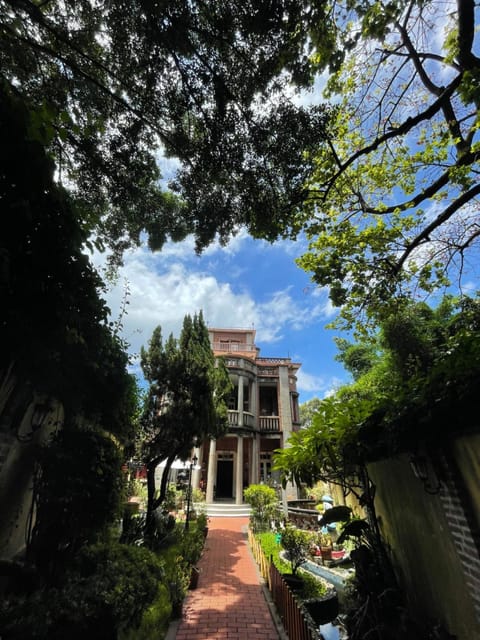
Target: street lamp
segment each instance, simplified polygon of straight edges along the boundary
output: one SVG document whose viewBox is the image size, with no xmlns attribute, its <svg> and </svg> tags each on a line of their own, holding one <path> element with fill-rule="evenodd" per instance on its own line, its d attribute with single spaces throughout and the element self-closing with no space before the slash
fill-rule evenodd
<svg viewBox="0 0 480 640">
<path fill-rule="evenodd" d="M 190 461 L 189 474 L 189 478 L 187 492 L 187 508 L 185 524 L 185 530 L 189 530 L 189 524 L 190 508 L 192 488 L 191 486 L 192 482 L 192 470 L 196 466 L 198 459 L 195 455 Z"/>
</svg>

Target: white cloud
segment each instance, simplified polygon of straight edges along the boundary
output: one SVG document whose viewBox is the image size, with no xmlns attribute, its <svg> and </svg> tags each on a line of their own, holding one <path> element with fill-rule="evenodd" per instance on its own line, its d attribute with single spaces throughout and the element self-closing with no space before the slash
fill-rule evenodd
<svg viewBox="0 0 480 640">
<path fill-rule="evenodd" d="M 323 398 L 331 395 L 344 383 L 339 378 L 333 377 L 328 379 L 321 376 L 312 375 L 300 369 L 297 374 L 297 388 L 300 393 L 304 393 L 312 397 L 316 396 Z M 302 400 L 303 402 L 307 400 Z"/>
<path fill-rule="evenodd" d="M 128 254 L 116 285 L 111 288 L 106 297 L 112 312 L 112 321 L 118 319 L 127 282 L 129 290 L 127 312 L 123 319 L 123 336 L 131 345 L 130 351 L 137 354 L 141 345 L 146 345 L 155 327 L 160 324 L 165 337 L 172 333 L 179 336 L 184 316 L 202 310 L 206 321 L 211 327 L 256 327 L 258 343 L 273 343 L 281 340 L 288 331 L 299 331 L 323 318 L 330 317 L 331 307 L 325 292 L 323 298 L 319 294 L 304 297 L 300 302 L 292 297 L 292 286 L 273 292 L 266 298 L 257 301 L 249 291 L 234 289 L 230 282 L 221 280 L 201 266 L 208 265 L 208 261 L 184 264 L 181 259 L 187 255 L 187 248 L 178 246 L 178 252 L 153 254 L 145 249 L 139 249 Z M 232 274 L 229 269 L 225 276 L 232 280 Z M 100 262 L 97 256 L 96 263 Z"/>
</svg>

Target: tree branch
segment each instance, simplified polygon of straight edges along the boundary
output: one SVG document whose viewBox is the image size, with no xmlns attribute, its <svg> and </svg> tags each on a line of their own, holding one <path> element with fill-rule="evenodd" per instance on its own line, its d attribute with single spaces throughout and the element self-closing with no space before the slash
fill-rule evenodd
<svg viewBox="0 0 480 640">
<path fill-rule="evenodd" d="M 326 183 L 326 188 L 323 197 L 325 199 L 336 181 L 355 161 L 364 156 L 368 155 L 388 140 L 405 135 L 413 128 L 423 121 L 432 119 L 435 114 L 442 109 L 444 102 L 450 98 L 458 87 L 461 81 L 461 75 L 458 75 L 444 90 L 438 98 L 426 109 L 413 117 L 408 117 L 402 124 L 397 127 L 392 129 L 383 135 L 376 138 L 373 142 L 354 153 L 341 165 L 339 169 Z"/>
<path fill-rule="evenodd" d="M 459 47 L 458 59 L 460 64 L 464 70 L 477 70 L 480 64 L 480 59 L 472 53 L 475 29 L 475 4 L 474 0 L 457 0 L 458 14 L 458 49 Z"/>
<path fill-rule="evenodd" d="M 463 193 L 453 202 L 438 216 L 418 234 L 405 250 L 401 257 L 394 266 L 394 273 L 398 275 L 406 261 L 413 251 L 426 241 L 428 241 L 431 233 L 437 229 L 456 213 L 460 208 L 466 204 L 476 196 L 480 194 L 480 184 L 477 184 L 468 191 Z"/>
</svg>

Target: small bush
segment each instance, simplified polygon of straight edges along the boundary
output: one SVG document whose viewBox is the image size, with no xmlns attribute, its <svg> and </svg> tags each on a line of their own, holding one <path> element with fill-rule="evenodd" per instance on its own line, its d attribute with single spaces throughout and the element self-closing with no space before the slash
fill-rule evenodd
<svg viewBox="0 0 480 640">
<path fill-rule="evenodd" d="M 302 569 L 299 571 L 303 581 L 303 588 L 299 591 L 298 596 L 301 600 L 305 600 L 319 598 L 325 596 L 328 590 L 326 583 L 322 580 Z"/>
<path fill-rule="evenodd" d="M 192 502 L 197 503 L 205 502 L 206 499 L 205 492 L 198 488 L 193 488 L 192 491 Z"/>
<path fill-rule="evenodd" d="M 131 628 L 120 633 L 119 640 L 151 640 L 154 638 L 161 638 L 166 636 L 170 621 L 172 608 L 170 598 L 170 594 L 166 585 L 161 584 L 158 591 L 158 595 L 154 603 L 143 612 L 139 626 L 136 628 Z"/>
<path fill-rule="evenodd" d="M 275 489 L 266 485 L 250 485 L 244 492 L 244 500 L 252 506 L 251 523 L 253 531 L 264 531 L 268 529 L 270 525 L 270 521 L 278 519 L 278 498 Z"/>
<path fill-rule="evenodd" d="M 280 544 L 280 535 L 273 532 L 265 532 L 257 534 L 256 536 L 259 541 L 266 558 L 273 561 L 273 563 L 280 573 L 287 573 L 290 569 L 290 565 L 280 557 L 280 552 L 282 548 Z"/>
<path fill-rule="evenodd" d="M 282 547 L 279 540 L 280 535 L 273 532 L 260 533 L 256 536 L 260 543 L 263 552 L 266 558 L 272 561 L 275 566 L 280 573 L 288 573 L 290 570 L 290 564 L 281 558 L 280 554 Z M 304 582 L 302 589 L 297 595 L 302 600 L 313 598 L 323 597 L 327 591 L 326 583 L 305 571 L 301 571 L 301 576 Z"/>
<path fill-rule="evenodd" d="M 3 640 L 23 640 L 27 638 L 38 640 L 83 640 L 86 636 L 91 640 L 106 640 L 116 638 L 119 631 L 135 627 L 140 624 L 144 611 L 157 599 L 159 586 L 164 576 L 163 565 L 154 554 L 146 549 L 116 543 L 107 545 L 99 544 L 84 548 L 78 554 L 61 587 L 45 587 L 24 598 L 10 599 L 3 603 L 0 622 Z"/>
<path fill-rule="evenodd" d="M 292 573 L 295 575 L 298 569 L 305 561 L 308 557 L 309 551 L 312 541 L 312 533 L 294 527 L 290 525 L 281 532 L 281 543 L 283 547 L 288 553 L 288 557 L 290 561 Z"/>
</svg>

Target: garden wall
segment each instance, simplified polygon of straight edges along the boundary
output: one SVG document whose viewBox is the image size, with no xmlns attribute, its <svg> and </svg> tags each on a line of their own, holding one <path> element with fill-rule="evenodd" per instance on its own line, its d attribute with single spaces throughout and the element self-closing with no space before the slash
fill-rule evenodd
<svg viewBox="0 0 480 640">
<path fill-rule="evenodd" d="M 414 475 L 407 455 L 371 464 L 368 469 L 377 488 L 376 505 L 382 532 L 391 551 L 396 570 L 410 600 L 410 608 L 424 621 L 427 617 L 439 622 L 460 640 L 480 639 L 480 575 L 479 535 L 480 490 L 478 482 L 480 475 L 480 434 L 459 437 L 435 454 L 430 470 L 434 482 L 433 468 L 443 483 L 439 494 L 433 495 L 426 492 L 420 480 Z"/>
</svg>

